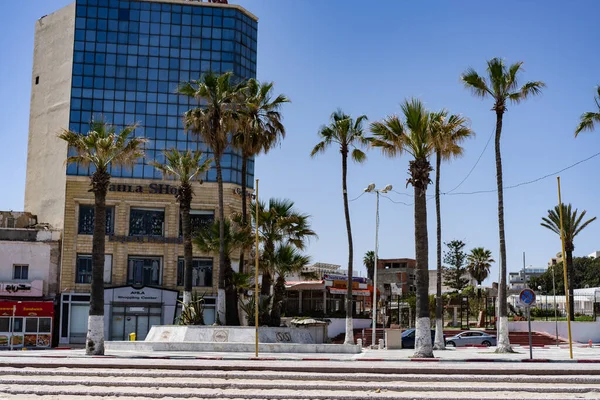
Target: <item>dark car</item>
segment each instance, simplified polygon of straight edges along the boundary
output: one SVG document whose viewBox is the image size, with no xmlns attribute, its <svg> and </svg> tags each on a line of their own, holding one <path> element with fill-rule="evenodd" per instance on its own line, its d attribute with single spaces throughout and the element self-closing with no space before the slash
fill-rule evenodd
<svg viewBox="0 0 600 400">
<path fill-rule="evenodd" d="M 402 334 L 402 348 L 414 348 L 415 344 L 415 334 L 416 330 L 413 328 L 405 330 Z M 435 339 L 435 330 L 431 330 L 431 338 L 432 344 L 434 343 Z M 444 336 L 444 342 L 446 339 L 444 334 Z"/>
</svg>

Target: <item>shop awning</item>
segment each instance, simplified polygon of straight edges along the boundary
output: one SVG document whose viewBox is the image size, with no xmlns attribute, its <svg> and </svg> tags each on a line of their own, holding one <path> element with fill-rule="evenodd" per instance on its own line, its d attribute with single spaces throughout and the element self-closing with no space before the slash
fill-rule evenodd
<svg viewBox="0 0 600 400">
<path fill-rule="evenodd" d="M 324 289 L 324 280 L 319 280 L 315 281 L 287 281 L 284 286 L 288 289 L 297 290 L 320 290 Z"/>
<path fill-rule="evenodd" d="M 367 289 L 354 289 L 352 292 L 353 296 L 363 296 L 367 297 L 370 296 L 370 291 Z M 346 294 L 347 290 L 344 288 L 336 288 L 330 287 L 328 288 L 331 294 Z"/>
</svg>

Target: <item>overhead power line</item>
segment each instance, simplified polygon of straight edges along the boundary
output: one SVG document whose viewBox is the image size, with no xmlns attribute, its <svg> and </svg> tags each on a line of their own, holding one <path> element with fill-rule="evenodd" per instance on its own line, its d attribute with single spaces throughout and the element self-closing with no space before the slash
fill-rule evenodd
<svg viewBox="0 0 600 400">
<path fill-rule="evenodd" d="M 535 183 L 544 179 L 554 176 L 572 168 L 578 165 L 588 161 L 600 155 L 600 151 L 586 158 L 557 171 L 550 173 L 532 180 L 521 182 L 517 184 L 503 187 L 505 190 L 512 189 L 523 186 Z M 470 192 L 448 193 L 446 194 L 451 196 L 456 195 L 469 195 L 487 193 L 492 193 L 497 192 L 497 188 L 492 190 L 482 190 Z"/>
<path fill-rule="evenodd" d="M 504 190 L 512 189 L 532 184 L 559 174 L 597 157 L 600 156 L 600 152 L 598 152 L 586 158 L 576 162 L 566 167 L 554 172 L 546 174 L 537 178 L 530 180 L 521 182 L 513 185 L 505 186 Z M 452 193 L 448 192 L 444 193 L 440 193 L 440 195 L 456 196 L 461 195 L 472 195 L 497 192 L 497 189 L 493 189 L 489 190 L 480 190 L 469 192 L 462 192 Z M 381 196 L 396 204 L 399 204 L 407 206 L 411 206 L 415 203 L 407 203 L 400 201 L 396 201 L 388 196 L 382 194 Z M 357 200 L 365 194 L 365 191 L 358 196 L 350 201 L 354 201 Z M 411 194 L 403 193 L 392 190 L 395 193 L 403 195 L 412 196 Z M 436 195 L 428 195 L 427 201 L 432 200 Z"/>
<path fill-rule="evenodd" d="M 470 176 L 474 170 L 477 166 L 485 152 L 491 140 L 494 135 L 494 131 L 492 131 L 483 149 L 476 162 L 473 166 L 469 172 L 461 182 L 455 187 L 449 191 L 444 193 L 445 194 L 449 194 L 453 192 L 461 186 Z"/>
</svg>

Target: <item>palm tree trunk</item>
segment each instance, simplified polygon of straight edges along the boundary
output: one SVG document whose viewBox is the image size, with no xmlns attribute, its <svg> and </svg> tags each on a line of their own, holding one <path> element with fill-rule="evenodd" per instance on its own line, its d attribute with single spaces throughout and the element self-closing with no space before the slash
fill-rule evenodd
<svg viewBox="0 0 600 400">
<path fill-rule="evenodd" d="M 233 270 L 231 266 L 231 261 L 228 255 L 225 255 L 224 259 L 226 264 L 224 277 L 225 276 L 224 282 L 225 286 L 226 312 L 225 316 L 226 326 L 240 326 L 237 298 L 237 292 L 235 287 L 233 283 Z"/>
<path fill-rule="evenodd" d="M 265 256 L 261 264 L 263 266 L 262 271 L 261 290 L 259 304 L 267 304 L 271 303 L 266 301 L 271 294 L 272 278 L 271 274 L 269 270 L 271 260 L 273 259 L 274 249 L 274 243 L 265 243 L 263 254 Z M 269 325 L 270 323 L 271 313 L 268 306 L 263 309 L 259 309 L 259 321 L 261 325 Z"/>
<path fill-rule="evenodd" d="M 242 225 L 245 226 L 247 225 L 247 196 L 246 192 L 247 186 L 247 163 L 248 157 L 244 154 L 242 154 L 242 163 L 241 170 L 242 180 L 241 185 L 242 195 Z M 245 272 L 244 257 L 246 249 L 242 247 L 240 251 L 239 262 L 239 272 L 241 273 Z"/>
<path fill-rule="evenodd" d="M 219 275 L 218 286 L 219 290 L 225 290 L 225 275 L 227 267 L 225 262 L 224 241 L 224 200 L 223 187 L 222 172 L 220 155 L 215 154 L 215 164 L 217 176 L 219 217 Z M 227 312 L 227 306 L 224 296 L 223 297 L 223 302 L 218 303 L 217 311 L 225 317 Z"/>
<path fill-rule="evenodd" d="M 574 289 L 573 285 L 574 281 L 574 267 L 572 254 L 572 250 L 566 250 L 567 279 L 569 291 L 568 295 L 569 297 L 569 317 L 571 321 L 575 321 L 574 308 Z"/>
<path fill-rule="evenodd" d="M 285 276 L 279 275 L 276 280 L 276 283 L 274 287 L 274 294 L 270 325 L 275 327 L 279 327 L 281 323 L 281 316 L 282 304 L 284 299 L 285 293 Z"/>
<path fill-rule="evenodd" d="M 264 260 L 260 263 L 263 267 L 262 271 L 258 271 L 262 273 L 261 289 L 261 296 L 269 296 L 271 293 L 272 278 L 269 270 L 270 264 L 275 252 L 274 243 L 266 242 L 264 246 L 263 252 Z"/>
<path fill-rule="evenodd" d="M 434 349 L 439 350 L 445 349 L 445 344 L 443 336 L 443 315 L 442 292 L 442 264 L 441 255 L 442 251 L 441 234 L 441 213 L 440 190 L 440 180 L 441 160 L 441 156 L 440 152 L 436 152 L 436 175 L 435 188 L 436 210 L 437 229 L 436 234 L 437 247 L 436 251 L 437 261 L 436 303 L 436 327 Z"/>
<path fill-rule="evenodd" d="M 89 313 L 88 322 L 88 330 L 86 340 L 86 355 L 104 355 L 104 273 L 105 251 L 106 219 L 106 205 L 105 203 L 108 186 L 110 182 L 110 175 L 104 171 L 96 171 L 92 177 L 92 188 L 95 197 L 94 218 L 94 225 L 92 249 L 92 276 Z"/>
<path fill-rule="evenodd" d="M 353 327 L 353 286 L 353 245 L 349 210 L 347 188 L 347 157 L 348 153 L 347 149 L 342 149 L 342 181 L 343 195 L 344 209 L 348 241 L 348 277 L 346 299 L 346 328 L 344 344 L 354 344 Z M 323 309 L 327 309 L 326 304 Z"/>
<path fill-rule="evenodd" d="M 498 294 L 498 320 L 497 331 L 498 337 L 496 353 L 504 353 L 513 352 L 509 339 L 508 324 L 507 285 L 507 276 L 506 253 L 504 218 L 503 193 L 503 186 L 502 167 L 500 143 L 502 127 L 503 111 L 497 109 L 496 113 L 497 119 L 495 137 L 495 152 L 497 181 L 498 203 L 498 213 L 500 252 L 500 264 Z"/>
<path fill-rule="evenodd" d="M 430 329 L 431 327 L 430 318 L 428 288 L 428 242 L 427 219 L 426 189 L 429 179 L 429 172 L 430 168 L 429 163 L 426 159 L 418 159 L 411 162 L 411 179 L 413 180 L 414 192 L 415 245 L 416 271 L 416 284 L 417 288 L 416 299 L 416 315 L 415 358 L 433 358 L 433 352 Z"/>
<path fill-rule="evenodd" d="M 188 183 L 187 185 L 181 185 L 180 202 L 180 210 L 182 226 L 184 257 L 184 281 L 183 306 L 186 307 L 190 304 L 192 291 L 192 276 L 193 254 L 191 231 L 190 204 L 191 202 L 191 188 Z"/>
</svg>

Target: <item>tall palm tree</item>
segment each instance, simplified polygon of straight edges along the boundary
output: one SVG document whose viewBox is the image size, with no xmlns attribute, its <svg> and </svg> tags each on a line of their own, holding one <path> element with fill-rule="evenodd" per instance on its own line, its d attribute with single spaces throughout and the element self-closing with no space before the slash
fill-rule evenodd
<svg viewBox="0 0 600 400">
<path fill-rule="evenodd" d="M 404 122 L 397 115 L 389 116 L 381 122 L 371 123 L 371 131 L 375 134 L 371 141 L 373 146 L 380 147 L 385 155 L 393 157 L 406 152 L 414 158 L 409 163 L 409 177 L 407 184 L 413 185 L 414 191 L 415 246 L 417 295 L 416 299 L 416 326 L 415 357 L 433 357 L 430 329 L 428 286 L 428 243 L 426 194 L 428 185 L 431 183 L 430 174 L 432 170 L 430 158 L 435 151 L 435 145 L 430 114 L 419 99 L 404 100 L 401 106 Z"/>
<path fill-rule="evenodd" d="M 360 163 L 364 162 L 366 158 L 365 153 L 355 146 L 363 146 L 367 144 L 367 140 L 363 135 L 363 123 L 367 118 L 364 114 L 354 120 L 339 109 L 330 116 L 331 123 L 327 126 L 323 126 L 318 133 L 321 140 L 313 149 L 311 153 L 311 157 L 323 152 L 331 145 L 339 149 L 342 160 L 342 186 L 344 210 L 348 243 L 348 278 L 346 298 L 346 325 L 345 344 L 354 344 L 353 329 L 353 295 L 352 291 L 353 275 L 353 246 L 347 188 L 347 163 L 349 153 L 355 162 Z"/>
<path fill-rule="evenodd" d="M 563 222 L 563 230 L 566 256 L 567 278 L 569 286 L 569 315 L 571 320 L 574 321 L 574 300 L 573 293 L 574 289 L 572 284 L 574 275 L 573 260 L 572 254 L 574 250 L 574 240 L 577 235 L 592 222 L 596 220 L 596 216 L 583 222 L 587 210 L 583 210 L 579 216 L 576 208 L 573 212 L 571 204 L 565 205 L 563 202 L 562 206 Z M 560 209 L 558 205 L 553 209 L 548 211 L 548 216 L 542 218 L 542 226 L 556 233 L 560 236 L 561 232 L 560 215 Z"/>
<path fill-rule="evenodd" d="M 274 284 L 273 304 L 271 314 L 271 325 L 276 326 L 280 326 L 281 322 L 281 316 L 282 306 L 285 295 L 285 278 L 287 274 L 298 272 L 302 270 L 302 268 L 310 263 L 310 257 L 301 254 L 294 246 L 287 244 L 279 244 L 275 252 L 274 265 L 277 276 L 275 286 Z"/>
<path fill-rule="evenodd" d="M 363 264 L 366 268 L 367 274 L 368 279 L 373 280 L 374 276 L 375 266 L 375 252 L 371 250 L 366 252 L 363 258 Z"/>
<path fill-rule="evenodd" d="M 242 159 L 241 172 L 242 178 L 241 187 L 242 205 L 241 224 L 247 224 L 247 166 L 249 158 L 264 153 L 268 153 L 279 141 L 285 137 L 285 128 L 282 122 L 282 116 L 280 110 L 282 105 L 291 101 L 285 95 L 280 94 L 273 98 L 273 83 L 261 83 L 254 79 L 249 79 L 242 93 L 240 112 L 238 116 L 238 128 L 233 137 L 233 144 L 241 153 Z M 242 249 L 240 253 L 240 272 L 244 267 L 244 253 L 246 249 Z"/>
<path fill-rule="evenodd" d="M 221 243 L 219 249 L 219 289 L 225 289 L 225 295 L 226 301 L 218 304 L 225 304 L 225 320 L 227 325 L 232 325 L 235 319 L 234 306 L 227 307 L 227 304 L 234 304 L 235 292 L 232 282 L 226 282 L 226 277 L 232 276 L 232 271 L 228 271 L 225 261 L 224 246 L 225 225 L 223 185 L 221 159 L 225 151 L 231 145 L 229 132 L 235 131 L 235 117 L 240 107 L 240 101 L 243 84 L 234 85 L 232 81 L 232 74 L 228 72 L 218 76 L 211 73 L 205 73 L 199 80 L 183 83 L 177 88 L 180 94 L 196 99 L 200 103 L 200 107 L 192 109 L 184 113 L 183 119 L 186 130 L 199 136 L 210 149 L 214 157 L 217 178 L 219 211 L 219 219 L 221 223 L 220 234 Z"/>
<path fill-rule="evenodd" d="M 501 58 L 493 58 L 487 62 L 487 79 L 479 75 L 474 69 L 469 68 L 462 74 L 461 78 L 466 88 L 470 89 L 474 95 L 483 98 L 490 97 L 495 101 L 492 109 L 496 114 L 495 151 L 498 200 L 498 211 L 500 255 L 500 269 L 498 303 L 499 322 L 498 327 L 498 344 L 496 352 L 500 353 L 513 352 L 509 339 L 508 332 L 507 281 L 506 248 L 505 238 L 502 166 L 500 143 L 504 113 L 507 111 L 507 101 L 517 104 L 531 96 L 540 94 L 545 84 L 540 81 L 527 82 L 523 86 L 519 86 L 518 76 L 522 70 L 523 61 L 507 66 Z"/>
<path fill-rule="evenodd" d="M 262 273 L 261 292 L 261 298 L 270 297 L 273 277 L 276 273 L 276 248 L 282 244 L 288 244 L 299 250 L 304 250 L 309 239 L 317 235 L 310 227 L 310 216 L 295 210 L 293 201 L 271 198 L 268 203 L 259 201 L 258 220 L 258 226 L 259 238 L 262 245 L 260 268 Z M 256 208 L 253 204 L 251 208 L 252 221 L 256 226 Z M 262 324 L 270 324 L 270 315 L 261 315 Z"/>
<path fill-rule="evenodd" d="M 441 111 L 431 114 L 432 126 L 432 132 L 434 136 L 436 159 L 436 169 L 435 190 L 436 210 L 437 230 L 436 234 L 437 244 L 437 272 L 436 295 L 436 329 L 434 345 L 434 349 L 445 349 L 445 341 L 443 335 L 443 315 L 442 292 L 442 258 L 441 215 L 440 187 L 441 165 L 442 161 L 447 161 L 462 156 L 463 150 L 460 144 L 466 139 L 474 135 L 473 131 L 467 126 L 467 119 L 458 115 L 449 115 L 445 109 Z"/>
<path fill-rule="evenodd" d="M 248 226 L 244 227 L 240 226 L 226 218 L 223 223 L 216 221 L 212 224 L 201 227 L 192 241 L 195 246 L 201 251 L 209 253 L 216 253 L 222 246 L 224 250 L 224 255 L 223 259 L 226 265 L 227 282 L 230 282 L 234 292 L 234 303 L 229 303 L 228 313 L 232 314 L 232 324 L 240 325 L 238 309 L 238 294 L 236 284 L 236 278 L 231 266 L 231 255 L 240 248 L 249 246 L 253 241 L 253 236 Z M 224 226 L 224 240 L 220 239 L 221 226 Z"/>
<path fill-rule="evenodd" d="M 104 355 L 104 282 L 103 278 L 105 251 L 106 217 L 106 207 L 105 200 L 111 177 L 110 172 L 110 167 L 131 167 L 143 154 L 143 145 L 147 139 L 131 136 L 138 125 L 129 125 L 117 133 L 116 128 L 103 120 L 92 120 L 89 133 L 85 134 L 64 130 L 58 137 L 66 142 L 75 155 L 67 157 L 66 163 L 77 163 L 83 166 L 93 166 L 95 170 L 90 179 L 91 190 L 94 194 L 94 226 L 92 244 L 92 276 L 88 325 L 88 331 L 86 341 L 86 355 Z"/>
<path fill-rule="evenodd" d="M 191 221 L 190 212 L 192 199 L 194 194 L 192 186 L 193 181 L 201 181 L 201 176 L 209 170 L 213 159 L 206 159 L 202 161 L 203 153 L 199 151 L 194 153 L 189 150 L 185 152 L 180 152 L 174 148 L 164 152 L 165 159 L 165 163 L 153 162 L 150 164 L 161 172 L 164 178 L 173 178 L 178 181 L 178 189 L 175 197 L 179 204 L 182 227 L 184 256 L 184 281 L 183 306 L 187 307 L 190 303 L 192 295 L 192 273 L 193 255 L 192 242 Z"/>
<path fill-rule="evenodd" d="M 600 85 L 596 87 L 597 94 L 594 98 L 595 103 L 598 109 L 598 112 L 587 112 L 583 113 L 580 117 L 580 122 L 577 127 L 575 131 L 575 136 L 576 138 L 580 132 L 588 130 L 591 131 L 594 129 L 595 125 L 600 123 Z"/>
<path fill-rule="evenodd" d="M 487 278 L 490 272 L 491 264 L 496 261 L 492 258 L 492 252 L 482 247 L 478 247 L 472 249 L 470 253 L 467 257 L 467 270 L 472 278 L 476 280 L 479 286 Z"/>
</svg>

